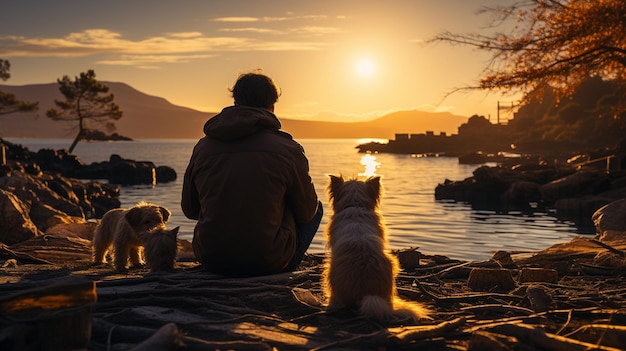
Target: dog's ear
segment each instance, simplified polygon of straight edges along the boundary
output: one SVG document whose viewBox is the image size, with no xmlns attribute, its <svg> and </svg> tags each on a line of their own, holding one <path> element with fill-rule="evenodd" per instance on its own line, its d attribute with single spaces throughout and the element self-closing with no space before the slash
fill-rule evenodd
<svg viewBox="0 0 626 351">
<path fill-rule="evenodd" d="M 337 177 L 333 175 L 329 175 L 330 181 L 328 188 L 329 193 L 332 195 L 337 193 L 339 188 L 344 182 L 344 180 L 342 176 Z"/>
<path fill-rule="evenodd" d="M 146 208 L 138 207 L 134 207 L 130 209 L 123 215 L 126 220 L 131 226 L 131 227 L 136 228 L 140 225 L 143 219 L 143 213 L 145 209 Z"/>
<path fill-rule="evenodd" d="M 381 178 L 380 176 L 376 176 L 374 177 L 370 177 L 366 180 L 366 184 L 367 184 L 369 189 L 371 189 L 372 193 L 372 198 L 376 199 L 377 203 L 379 201 L 381 193 Z"/>
<path fill-rule="evenodd" d="M 167 232 L 167 234 L 173 237 L 174 238 L 176 238 L 178 233 L 179 233 L 180 226 L 178 226 L 173 229 Z"/>
<path fill-rule="evenodd" d="M 171 214 L 171 213 L 167 208 L 160 206 L 159 205 L 158 209 L 162 216 L 163 220 L 163 222 L 167 222 Z"/>
</svg>

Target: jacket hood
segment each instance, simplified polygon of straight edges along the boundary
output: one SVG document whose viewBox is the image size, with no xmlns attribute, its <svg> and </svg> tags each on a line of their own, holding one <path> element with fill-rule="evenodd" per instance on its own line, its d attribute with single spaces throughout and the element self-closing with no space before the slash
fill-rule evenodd
<svg viewBox="0 0 626 351">
<path fill-rule="evenodd" d="M 240 106 L 231 106 L 225 108 L 218 114 L 208 120 L 204 126 L 204 133 L 209 137 L 222 140 L 233 140 L 251 135 L 262 129 L 275 129 L 277 130 L 281 128 L 281 124 L 277 117 L 268 109 Z"/>
</svg>

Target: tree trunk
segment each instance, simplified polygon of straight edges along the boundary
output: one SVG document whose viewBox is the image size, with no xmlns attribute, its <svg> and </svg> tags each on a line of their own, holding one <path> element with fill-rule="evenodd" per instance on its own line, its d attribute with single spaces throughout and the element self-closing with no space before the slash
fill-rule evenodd
<svg viewBox="0 0 626 351">
<path fill-rule="evenodd" d="M 83 118 L 79 116 L 79 130 L 77 135 L 71 145 L 68 151 L 71 155 L 79 140 L 80 141 L 84 133 Z"/>
<path fill-rule="evenodd" d="M 73 151 L 75 147 L 81 138 L 82 134 L 82 130 L 80 131 L 79 131 L 77 135 L 71 145 L 68 151 L 70 155 Z"/>
</svg>

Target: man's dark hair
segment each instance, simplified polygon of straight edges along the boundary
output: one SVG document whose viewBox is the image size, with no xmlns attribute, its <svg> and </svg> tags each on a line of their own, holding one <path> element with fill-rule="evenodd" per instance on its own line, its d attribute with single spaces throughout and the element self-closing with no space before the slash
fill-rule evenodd
<svg viewBox="0 0 626 351">
<path fill-rule="evenodd" d="M 231 90 L 235 105 L 270 109 L 274 105 L 280 95 L 280 89 L 271 78 L 257 71 L 241 74 L 238 78 L 235 84 Z"/>
</svg>

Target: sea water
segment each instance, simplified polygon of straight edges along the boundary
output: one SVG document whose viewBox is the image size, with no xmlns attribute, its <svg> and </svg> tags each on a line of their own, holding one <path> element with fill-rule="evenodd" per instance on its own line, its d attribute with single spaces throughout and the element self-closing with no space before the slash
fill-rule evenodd
<svg viewBox="0 0 626 351">
<path fill-rule="evenodd" d="M 419 157 L 415 155 L 375 154 L 358 153 L 356 146 L 365 140 L 349 139 L 300 139 L 309 160 L 310 173 L 319 197 L 323 202 L 325 213 L 321 225 L 309 251 L 320 253 L 325 250 L 324 230 L 332 212 L 327 201 L 326 189 L 329 174 L 350 177 L 360 175 L 378 175 L 382 177 L 384 188 L 381 207 L 389 232 L 390 247 L 396 249 L 416 248 L 426 254 L 439 254 L 462 260 L 487 260 L 496 250 L 534 251 L 543 249 L 553 244 L 566 241 L 577 235 L 590 235 L 589 229 L 578 228 L 572 223 L 560 221 L 551 214 L 538 212 L 531 214 L 512 213 L 504 214 L 473 209 L 467 204 L 435 200 L 434 193 L 435 187 L 446 180 L 464 180 L 479 166 L 459 164 L 457 158 L 445 157 Z M 151 161 L 157 166 L 168 166 L 176 170 L 178 176 L 176 181 L 155 185 L 124 186 L 120 188 L 120 199 L 124 208 L 141 201 L 153 202 L 169 208 L 172 213 L 168 227 L 181 226 L 179 237 L 192 240 L 194 221 L 185 218 L 180 208 L 181 192 L 184 172 L 196 141 L 184 139 L 155 139 L 117 142 L 80 142 L 73 152 L 86 163 L 107 161 L 112 153 L 137 161 Z M 7 139 L 12 142 L 21 144 L 33 151 L 43 148 L 68 149 L 72 141 L 68 139 Z"/>
</svg>

